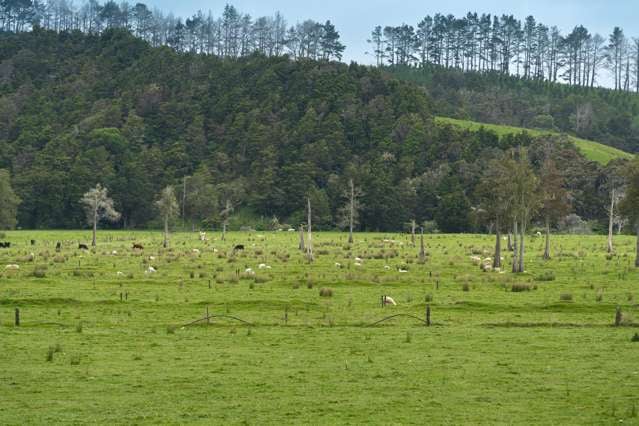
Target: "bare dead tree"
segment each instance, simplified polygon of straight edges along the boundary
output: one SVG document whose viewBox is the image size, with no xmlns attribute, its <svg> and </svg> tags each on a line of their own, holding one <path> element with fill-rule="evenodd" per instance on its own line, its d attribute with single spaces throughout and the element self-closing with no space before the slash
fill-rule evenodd
<svg viewBox="0 0 639 426">
<path fill-rule="evenodd" d="M 425 248 L 424 241 L 424 229 L 422 226 L 420 229 L 420 247 L 419 258 L 421 263 L 425 262 L 426 258 Z"/>
<path fill-rule="evenodd" d="M 178 214 L 179 208 L 176 198 L 174 189 L 172 186 L 168 186 L 161 192 L 160 197 L 155 203 L 159 210 L 164 222 L 163 248 L 168 248 L 169 220 Z"/>
<path fill-rule="evenodd" d="M 222 241 L 225 241 L 226 231 L 227 231 L 228 223 L 230 216 L 234 209 L 234 208 L 230 199 L 227 199 L 225 203 L 225 208 L 221 211 L 220 215 L 222 216 L 223 222 L 223 226 Z"/>
<path fill-rule="evenodd" d="M 411 222 L 411 242 L 414 247 L 415 245 L 415 237 L 416 225 L 416 221 L 414 218 Z"/>
<path fill-rule="evenodd" d="M 308 237 L 307 239 L 308 241 L 306 249 L 307 249 L 307 257 L 310 262 L 314 260 L 313 254 L 312 233 L 312 217 L 311 202 L 310 197 L 307 200 L 307 208 L 308 214 L 307 219 Z"/>
<path fill-rule="evenodd" d="M 107 220 L 113 222 L 117 221 L 121 216 L 114 208 L 112 199 L 108 197 L 108 190 L 98 183 L 95 188 L 90 189 L 89 191 L 85 193 L 80 201 L 85 206 L 85 210 L 87 217 L 87 221 L 91 224 L 93 229 L 92 240 L 92 246 L 96 247 L 96 239 L 97 225 L 100 220 Z"/>
<path fill-rule="evenodd" d="M 302 224 L 300 224 L 299 229 L 299 235 L 300 239 L 299 244 L 299 250 L 303 252 L 305 251 L 304 234 L 304 225 Z"/>
</svg>

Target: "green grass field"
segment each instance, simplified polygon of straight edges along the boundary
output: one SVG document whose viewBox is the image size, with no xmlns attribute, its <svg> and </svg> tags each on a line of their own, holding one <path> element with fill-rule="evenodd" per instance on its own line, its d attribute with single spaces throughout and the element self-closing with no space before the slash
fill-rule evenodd
<svg viewBox="0 0 639 426">
<path fill-rule="evenodd" d="M 89 242 L 89 232 L 8 232 L 13 248 L 0 250 L 0 424 L 100 423 L 123 424 L 596 424 L 639 424 L 639 342 L 631 342 L 639 315 L 638 271 L 634 268 L 634 238 L 616 237 L 616 256 L 606 257 L 604 236 L 554 236 L 552 261 L 541 260 L 542 238 L 529 237 L 527 274 L 481 272 L 469 258 L 491 256 L 494 236 L 427 235 L 428 261 L 421 265 L 409 236 L 397 234 L 358 234 L 351 249 L 342 233 L 314 234 L 316 261 L 309 265 L 297 248 L 297 232 L 230 233 L 225 243 L 211 233 L 209 242 L 198 241 L 198 234 L 175 234 L 170 250 L 162 250 L 160 233 L 99 232 L 97 250 L 85 253 L 76 249 L 78 242 Z M 401 316 L 371 327 L 372 322 L 400 313 L 424 318 L 427 300 L 432 309 L 432 327 Z M 252 325 L 222 317 L 187 327 L 182 326 L 203 317 L 207 309 L 213 314 L 237 317 Z M 380 296 L 393 296 L 399 306 L 381 308 Z M 613 327 L 616 306 L 623 308 L 623 326 Z M 232 257 L 230 248 L 239 243 L 247 245 L 244 252 Z M 14 326 L 14 308 L 20 308 L 21 326 Z M 143 243 L 145 250 L 137 253 L 130 248 L 133 242 Z M 321 288 L 332 289 L 332 297 L 319 297 Z M 55 254 L 55 241 L 63 241 L 63 252 Z M 19 264 L 19 271 L 5 271 L 7 264 Z M 512 292 L 518 285 L 530 291 Z M 152 265 L 158 272 L 144 273 Z"/>
<path fill-rule="evenodd" d="M 568 135 L 568 139 L 574 143 L 582 154 L 588 159 L 599 163 L 605 165 L 613 159 L 620 158 L 633 159 L 634 155 L 610 146 L 604 145 L 600 143 L 583 139 Z M 489 124 L 443 117 L 437 117 L 436 121 L 440 123 L 445 123 L 473 131 L 475 131 L 482 127 L 486 129 L 494 132 L 501 136 L 509 134 L 517 134 L 525 131 L 534 136 L 551 135 L 558 135 L 558 133 L 544 130 L 528 129 L 502 125 Z"/>
</svg>

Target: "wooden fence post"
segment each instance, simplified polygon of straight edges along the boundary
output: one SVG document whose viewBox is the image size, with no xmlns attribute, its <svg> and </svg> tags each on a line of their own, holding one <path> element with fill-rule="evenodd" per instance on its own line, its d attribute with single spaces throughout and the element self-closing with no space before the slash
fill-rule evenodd
<svg viewBox="0 0 639 426">
<path fill-rule="evenodd" d="M 427 304 L 426 307 L 426 326 L 428 326 L 428 328 L 431 324 L 431 311 L 430 304 Z"/>
<path fill-rule="evenodd" d="M 15 326 L 20 326 L 20 312 L 19 308 L 15 308 Z"/>
</svg>

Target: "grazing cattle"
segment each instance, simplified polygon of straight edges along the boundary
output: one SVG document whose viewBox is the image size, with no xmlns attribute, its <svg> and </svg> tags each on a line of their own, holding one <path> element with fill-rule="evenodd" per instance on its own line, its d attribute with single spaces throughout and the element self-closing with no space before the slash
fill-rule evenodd
<svg viewBox="0 0 639 426">
<path fill-rule="evenodd" d="M 245 250 L 245 246 L 241 244 L 239 244 L 234 247 L 233 251 L 241 251 Z"/>
<path fill-rule="evenodd" d="M 135 251 L 136 249 L 139 250 L 143 250 L 144 248 L 141 244 L 135 243 L 132 246 L 132 247 Z"/>
<path fill-rule="evenodd" d="M 397 306 L 397 304 L 392 297 L 388 296 L 383 296 L 383 301 L 384 305 L 390 305 Z"/>
<path fill-rule="evenodd" d="M 89 247 L 85 244 L 79 244 L 78 247 L 78 249 L 83 250 L 89 250 Z"/>
<path fill-rule="evenodd" d="M 56 245 L 56 249 L 55 247 L 56 252 L 60 252 L 61 250 L 61 242 L 57 242 Z"/>
<path fill-rule="evenodd" d="M 10 248 L 11 244 L 10 242 L 0 242 L 0 248 Z"/>
</svg>

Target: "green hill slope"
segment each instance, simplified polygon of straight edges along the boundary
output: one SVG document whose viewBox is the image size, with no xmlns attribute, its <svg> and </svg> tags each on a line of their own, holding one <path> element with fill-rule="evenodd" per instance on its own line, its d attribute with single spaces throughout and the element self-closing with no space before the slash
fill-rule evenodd
<svg viewBox="0 0 639 426">
<path fill-rule="evenodd" d="M 632 159 L 633 155 L 622 150 L 595 142 L 567 135 L 568 139 L 574 143 L 582 154 L 588 159 L 599 163 L 605 165 L 613 159 L 620 158 Z M 496 133 L 500 136 L 519 133 L 523 132 L 527 132 L 534 136 L 538 136 L 550 134 L 553 135 L 559 135 L 559 133 L 545 130 L 528 129 L 502 125 L 489 124 L 437 116 L 436 121 L 439 123 L 444 123 L 449 124 L 470 130 L 477 130 L 482 127 Z"/>
</svg>

